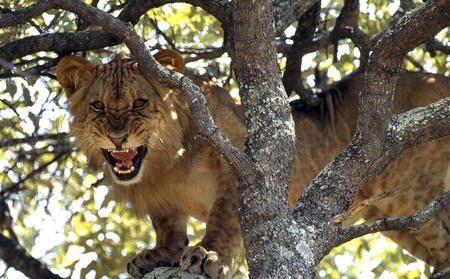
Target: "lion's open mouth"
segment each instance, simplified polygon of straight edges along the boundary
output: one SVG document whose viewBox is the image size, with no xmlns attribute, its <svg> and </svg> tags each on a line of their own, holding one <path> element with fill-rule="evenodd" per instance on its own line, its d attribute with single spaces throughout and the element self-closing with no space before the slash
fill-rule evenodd
<svg viewBox="0 0 450 279">
<path fill-rule="evenodd" d="M 138 174 L 144 157 L 147 151 L 147 147 L 144 145 L 139 147 L 121 150 L 103 149 L 102 150 L 107 160 L 110 165 L 112 172 L 116 179 L 121 180 L 129 180 L 133 178 Z"/>
</svg>

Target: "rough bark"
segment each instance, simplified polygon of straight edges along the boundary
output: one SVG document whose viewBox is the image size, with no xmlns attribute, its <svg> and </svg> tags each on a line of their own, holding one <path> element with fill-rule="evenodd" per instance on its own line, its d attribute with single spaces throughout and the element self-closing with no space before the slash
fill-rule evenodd
<svg viewBox="0 0 450 279">
<path fill-rule="evenodd" d="M 271 0 L 261 1 L 241 0 L 232 2 L 233 24 L 232 36 L 233 40 L 231 55 L 245 113 L 247 130 L 246 148 L 245 152 L 252 162 L 251 168 L 244 176 L 240 175 L 238 184 L 239 196 L 239 210 L 241 221 L 241 226 L 250 274 L 256 278 L 300 278 L 304 257 L 309 257 L 308 253 L 304 254 L 299 232 L 286 202 L 289 177 L 294 151 L 294 142 L 295 138 L 290 110 L 281 78 L 281 73 L 276 58 L 274 21 L 273 23 Z"/>
</svg>

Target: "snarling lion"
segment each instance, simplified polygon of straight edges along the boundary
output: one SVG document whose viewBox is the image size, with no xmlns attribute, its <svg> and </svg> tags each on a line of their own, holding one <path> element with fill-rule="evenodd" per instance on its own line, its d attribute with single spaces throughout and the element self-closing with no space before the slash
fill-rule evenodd
<svg viewBox="0 0 450 279">
<path fill-rule="evenodd" d="M 136 62 L 131 59 L 117 58 L 106 64 L 95 66 L 82 57 L 70 56 L 62 59 L 58 65 L 57 76 L 69 99 L 69 110 L 72 116 L 71 129 L 77 144 L 87 155 L 90 165 L 100 169 L 105 162 L 108 168 L 104 175 L 113 182 L 113 189 L 119 198 L 130 203 L 138 214 L 149 215 L 157 235 L 156 247 L 142 252 L 128 264 L 128 271 L 134 278 L 140 278 L 158 266 L 180 266 L 185 270 L 214 278 L 231 278 L 234 263 L 242 248 L 237 202 L 236 178 L 228 164 L 212 149 L 195 141 L 196 130 L 184 95 L 142 75 Z M 292 170 L 288 204 L 294 206 L 300 194 L 311 179 L 349 143 L 355 129 L 358 96 L 362 75 L 355 75 L 341 82 L 329 91 L 321 110 L 293 111 L 297 134 L 296 155 Z M 400 193 L 371 206 L 360 214 L 368 220 L 385 216 L 410 215 L 421 209 L 445 190 L 449 190 L 448 164 L 450 155 L 450 140 L 443 138 L 406 151 L 381 175 L 364 188 L 358 196 L 359 200 L 372 196 L 387 188 L 402 187 Z M 420 230 L 413 232 L 391 232 L 387 234 L 409 251 L 439 270 L 450 265 L 450 213 L 442 212 Z M 399 113 L 419 106 L 423 106 L 449 95 L 450 80 L 442 76 L 417 73 L 407 73 L 399 75 L 395 100 L 395 112 Z M 216 124 L 235 145 L 243 149 L 246 132 L 242 113 L 226 91 L 206 81 L 198 80 Z M 189 215 L 207 223 L 205 236 L 196 246 L 188 247 L 186 225 Z M 164 50 L 155 55 L 156 60 L 169 69 L 184 73 L 184 63 L 182 57 L 174 51 Z"/>
</svg>

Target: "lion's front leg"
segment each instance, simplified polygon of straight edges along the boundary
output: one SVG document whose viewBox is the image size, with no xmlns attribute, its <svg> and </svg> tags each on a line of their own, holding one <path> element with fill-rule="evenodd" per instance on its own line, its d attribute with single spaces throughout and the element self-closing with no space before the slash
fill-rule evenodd
<svg viewBox="0 0 450 279">
<path fill-rule="evenodd" d="M 157 241 L 156 246 L 152 249 L 147 249 L 138 254 L 133 260 L 128 263 L 127 268 L 128 273 L 134 278 L 142 278 L 147 273 L 151 272 L 154 268 L 164 266 L 172 267 L 175 266 L 179 266 L 182 255 L 184 250 L 188 244 L 188 240 L 186 230 L 187 216 L 175 210 L 166 216 L 168 217 L 152 217 L 152 223 L 157 235 Z"/>
<path fill-rule="evenodd" d="M 187 247 L 184 251 L 181 261 L 181 265 L 182 269 L 197 274 L 205 275 L 212 279 L 216 279 L 231 278 L 235 261 L 239 255 L 242 248 L 242 240 L 241 236 L 237 205 L 237 194 L 234 187 L 229 192 L 219 197 L 215 202 L 208 221 L 205 235 L 201 242 L 192 247 Z"/>
</svg>

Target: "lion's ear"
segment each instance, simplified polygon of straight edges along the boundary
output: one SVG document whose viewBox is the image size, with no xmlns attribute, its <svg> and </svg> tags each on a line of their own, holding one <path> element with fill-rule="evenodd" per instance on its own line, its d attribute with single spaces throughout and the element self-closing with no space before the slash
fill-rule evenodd
<svg viewBox="0 0 450 279">
<path fill-rule="evenodd" d="M 167 50 L 162 50 L 155 54 L 154 57 L 160 64 L 169 69 L 184 74 L 185 68 L 184 60 L 183 59 L 181 55 L 177 52 L 172 50 L 166 49 Z"/>
<path fill-rule="evenodd" d="M 57 79 L 61 87 L 63 87 L 65 91 L 68 98 L 72 97 L 71 96 L 82 83 L 91 82 L 94 76 L 93 70 L 96 69 L 94 65 L 84 58 L 79 56 L 67 56 L 60 60 L 57 67 Z"/>
</svg>

